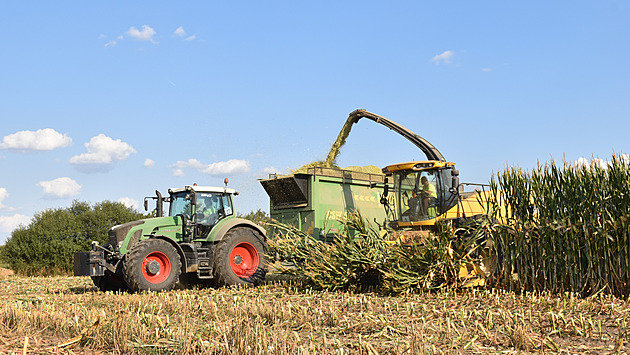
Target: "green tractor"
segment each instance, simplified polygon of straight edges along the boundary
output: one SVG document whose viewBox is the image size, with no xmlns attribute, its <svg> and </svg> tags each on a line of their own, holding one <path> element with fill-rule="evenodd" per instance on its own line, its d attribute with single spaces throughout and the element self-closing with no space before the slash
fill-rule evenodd
<svg viewBox="0 0 630 355">
<path fill-rule="evenodd" d="M 134 291 L 160 291 L 172 289 L 176 283 L 189 284 L 210 282 L 217 286 L 242 284 L 247 285 L 257 285 L 264 281 L 267 269 L 266 261 L 267 247 L 265 230 L 253 222 L 236 217 L 232 198 L 239 193 L 228 187 L 226 178 L 225 187 L 187 186 L 181 188 L 169 189 L 169 197 L 163 197 L 158 190 L 155 197 L 144 198 L 144 207 L 148 210 L 148 199 L 156 200 L 156 217 L 130 222 L 112 227 L 109 231 L 109 243 L 103 245 L 93 242 L 91 251 L 74 253 L 74 276 L 90 276 L 97 287 L 103 291 L 129 290 Z M 163 202 L 169 202 L 169 216 L 163 216 Z"/>
</svg>

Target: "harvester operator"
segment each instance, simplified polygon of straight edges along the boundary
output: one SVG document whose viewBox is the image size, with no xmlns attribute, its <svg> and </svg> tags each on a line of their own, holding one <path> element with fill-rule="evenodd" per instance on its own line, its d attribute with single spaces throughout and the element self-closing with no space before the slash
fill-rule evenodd
<svg viewBox="0 0 630 355">
<path fill-rule="evenodd" d="M 428 215 L 428 211 L 429 205 L 433 203 L 433 204 L 437 203 L 437 195 L 435 186 L 429 182 L 427 176 L 422 176 L 421 179 L 422 188 L 421 192 L 422 204 L 422 212 L 424 216 Z"/>
</svg>

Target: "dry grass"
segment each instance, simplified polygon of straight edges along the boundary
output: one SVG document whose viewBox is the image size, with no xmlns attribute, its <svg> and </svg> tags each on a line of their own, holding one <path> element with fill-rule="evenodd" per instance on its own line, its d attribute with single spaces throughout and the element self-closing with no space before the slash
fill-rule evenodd
<svg viewBox="0 0 630 355">
<path fill-rule="evenodd" d="M 300 291 L 298 287 L 283 283 L 273 283 L 256 288 L 177 290 L 162 293 L 118 294 L 96 292 L 89 279 L 76 277 L 32 278 L 9 276 L 0 279 L 0 353 L 22 353 L 25 347 L 29 353 L 119 353 L 314 354 L 344 353 L 361 354 L 407 353 L 411 354 L 438 353 L 516 353 L 524 351 L 556 353 L 611 353 L 630 350 L 626 343 L 630 308 L 628 303 L 609 296 L 597 296 L 585 299 L 537 294 L 520 295 L 499 291 L 440 292 L 392 297 L 363 294 Z"/>
</svg>

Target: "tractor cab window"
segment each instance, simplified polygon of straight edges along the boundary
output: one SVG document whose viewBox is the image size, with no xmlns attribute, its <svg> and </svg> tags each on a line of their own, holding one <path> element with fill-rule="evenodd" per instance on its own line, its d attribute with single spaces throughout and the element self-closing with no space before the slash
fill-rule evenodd
<svg viewBox="0 0 630 355">
<path fill-rule="evenodd" d="M 419 221 L 434 218 L 439 214 L 438 193 L 439 180 L 437 172 L 429 169 L 428 171 L 406 171 L 398 173 L 394 181 L 397 200 L 397 213 L 401 222 L 408 222 Z"/>
<path fill-rule="evenodd" d="M 175 216 L 181 214 L 188 216 L 192 216 L 192 209 L 190 201 L 190 193 L 186 192 L 182 192 L 173 195 L 171 199 L 169 211 L 169 216 Z"/>
<path fill-rule="evenodd" d="M 203 225 L 210 226 L 215 224 L 224 217 L 232 215 L 233 211 L 230 196 L 229 194 L 215 193 L 198 193 L 196 211 L 198 218 L 198 223 Z"/>
<path fill-rule="evenodd" d="M 233 210 L 231 202 L 230 195 L 227 195 L 227 194 L 222 196 L 222 210 L 219 210 L 219 214 L 223 216 L 221 217 L 229 216 L 233 214 Z"/>
<path fill-rule="evenodd" d="M 222 203 L 221 194 L 215 193 L 197 193 L 197 207 L 196 205 L 197 222 L 202 225 L 211 226 L 217 223 L 220 218 L 220 211 L 223 207 L 222 208 Z"/>
</svg>

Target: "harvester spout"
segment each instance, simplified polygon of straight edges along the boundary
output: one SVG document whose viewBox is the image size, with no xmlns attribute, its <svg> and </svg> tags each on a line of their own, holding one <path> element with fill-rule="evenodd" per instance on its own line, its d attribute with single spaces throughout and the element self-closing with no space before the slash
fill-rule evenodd
<svg viewBox="0 0 630 355">
<path fill-rule="evenodd" d="M 327 157 L 326 162 L 326 167 L 332 167 L 341 148 L 345 143 L 346 139 L 351 131 L 352 125 L 357 123 L 362 118 L 367 118 L 375 122 L 383 125 L 401 135 L 407 139 L 423 151 L 428 160 L 446 161 L 442 154 L 429 142 L 408 129 L 386 118 L 362 109 L 357 109 L 349 114 L 349 116 L 340 133 L 332 147 Z"/>
<path fill-rule="evenodd" d="M 386 118 L 362 109 L 358 109 L 350 113 L 349 118 L 353 123 L 357 123 L 362 118 L 367 118 L 375 122 L 383 125 L 401 135 L 407 139 L 423 151 L 427 157 L 428 160 L 446 161 L 442 154 L 430 143 L 410 130 L 397 123 Z"/>
</svg>

